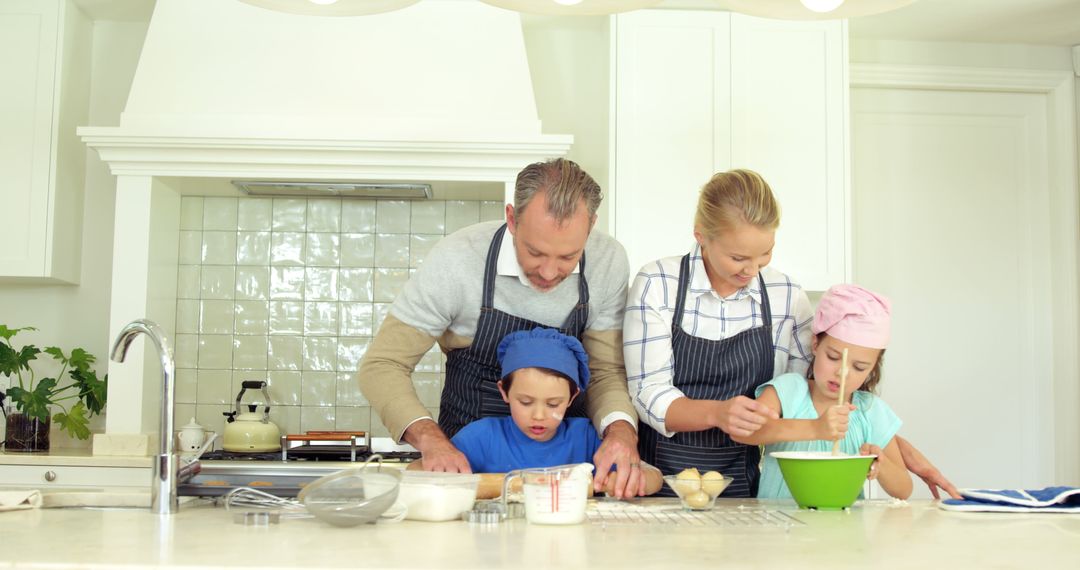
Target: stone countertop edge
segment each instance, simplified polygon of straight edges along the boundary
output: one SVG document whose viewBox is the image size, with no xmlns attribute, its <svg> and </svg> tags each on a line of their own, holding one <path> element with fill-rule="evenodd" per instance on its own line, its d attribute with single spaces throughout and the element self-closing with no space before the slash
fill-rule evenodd
<svg viewBox="0 0 1080 570">
<path fill-rule="evenodd" d="M 285 519 L 265 527 L 234 524 L 234 513 L 203 503 L 182 507 L 176 515 L 155 515 L 144 509 L 39 509 L 0 513 L 0 531 L 11 548 L 0 550 L 0 568 L 265 568 L 498 569 L 533 565 L 538 568 L 663 568 L 667 567 L 840 569 L 845 568 L 1053 568 L 1074 557 L 1080 530 L 1080 517 L 1072 515 L 945 512 L 929 501 L 915 500 L 898 506 L 871 502 L 843 512 L 796 511 L 794 503 L 731 499 L 723 505 L 728 511 L 743 506 L 775 508 L 791 514 L 805 524 L 790 528 L 742 528 L 681 525 L 629 525 L 590 523 L 568 526 L 543 526 L 517 519 L 493 525 L 475 525 L 458 521 L 441 523 L 411 521 L 340 528 L 312 519 Z M 64 547 L 55 548 L 60 535 Z"/>
</svg>

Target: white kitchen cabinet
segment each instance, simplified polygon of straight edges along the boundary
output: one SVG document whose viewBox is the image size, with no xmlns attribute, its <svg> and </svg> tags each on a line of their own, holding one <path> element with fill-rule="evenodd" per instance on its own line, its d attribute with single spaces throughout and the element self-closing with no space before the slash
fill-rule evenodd
<svg viewBox="0 0 1080 570">
<path fill-rule="evenodd" d="M 47 489 L 52 488 L 87 487 L 101 488 L 106 487 L 147 487 L 152 479 L 149 468 L 125 467 L 30 465 L 1 465 L 0 470 L 0 485 L 10 487 Z"/>
<path fill-rule="evenodd" d="M 33 280 L 77 283 L 80 269 L 85 151 L 74 130 L 87 120 L 90 61 L 90 22 L 70 0 L 6 0 L 0 3 L 0 76 L 3 82 L 0 97 L 0 221 L 4 228 L 4 247 L 0 249 L 0 279 Z"/>
<path fill-rule="evenodd" d="M 733 168 L 748 168 L 760 172 L 772 187 L 784 211 L 772 264 L 810 290 L 823 290 L 848 276 L 848 119 L 846 22 L 787 22 L 712 11 L 640 11 L 614 16 L 612 93 L 614 99 L 612 191 L 614 202 L 614 235 L 626 246 L 633 271 L 652 259 L 686 253 L 693 242 L 692 227 L 698 192 L 712 174 Z"/>
</svg>

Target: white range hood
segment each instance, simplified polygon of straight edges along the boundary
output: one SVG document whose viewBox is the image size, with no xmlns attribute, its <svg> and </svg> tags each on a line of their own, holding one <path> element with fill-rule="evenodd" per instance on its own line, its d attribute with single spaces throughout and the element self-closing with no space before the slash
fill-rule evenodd
<svg viewBox="0 0 1080 570">
<path fill-rule="evenodd" d="M 130 175 L 358 180 L 455 181 L 505 181 L 524 165 L 542 158 L 565 155 L 573 139 L 569 135 L 541 135 L 519 14 L 470 0 L 426 0 L 396 12 L 360 17 L 311 17 L 274 12 L 233 0 L 157 0 L 127 104 L 118 127 L 84 127 L 78 132 L 117 175 Z"/>
<path fill-rule="evenodd" d="M 110 325 L 111 339 L 134 318 L 149 318 L 174 331 L 180 200 L 177 178 L 355 182 L 462 183 L 499 183 L 509 197 L 516 174 L 525 164 L 567 154 L 572 136 L 541 134 L 519 14 L 470 0 L 427 0 L 395 12 L 361 17 L 309 17 L 269 11 L 234 0 L 157 0 L 128 100 L 118 126 L 80 128 L 78 133 L 117 177 Z M 105 455 L 149 454 L 156 435 L 160 397 L 160 371 L 155 354 L 137 342 L 128 353 L 127 365 L 110 364 L 109 406 L 105 433 L 95 436 L 94 453 Z"/>
</svg>

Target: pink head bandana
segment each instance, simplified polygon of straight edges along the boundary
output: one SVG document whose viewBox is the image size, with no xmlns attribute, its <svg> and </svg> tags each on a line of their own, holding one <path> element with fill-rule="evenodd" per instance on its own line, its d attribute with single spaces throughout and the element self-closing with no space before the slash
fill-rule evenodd
<svg viewBox="0 0 1080 570">
<path fill-rule="evenodd" d="M 890 335 L 890 303 L 888 299 L 856 285 L 842 284 L 831 287 L 820 300 L 811 329 L 815 335 L 824 332 L 839 340 L 863 347 L 885 349 L 888 343 Z"/>
</svg>

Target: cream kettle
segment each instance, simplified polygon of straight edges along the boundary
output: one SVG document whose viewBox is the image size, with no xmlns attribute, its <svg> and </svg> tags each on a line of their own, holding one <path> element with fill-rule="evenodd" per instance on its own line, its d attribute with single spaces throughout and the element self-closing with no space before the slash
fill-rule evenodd
<svg viewBox="0 0 1080 570">
<path fill-rule="evenodd" d="M 235 411 L 223 413 L 227 419 L 223 434 L 223 449 L 232 452 L 271 452 L 281 450 L 281 433 L 277 425 L 269 421 L 270 402 L 266 382 L 250 380 L 242 382 L 242 388 L 236 399 Z M 262 412 L 258 413 L 259 404 L 241 404 L 243 396 L 247 389 L 262 390 L 264 401 Z M 247 407 L 245 412 L 242 406 Z"/>
</svg>

